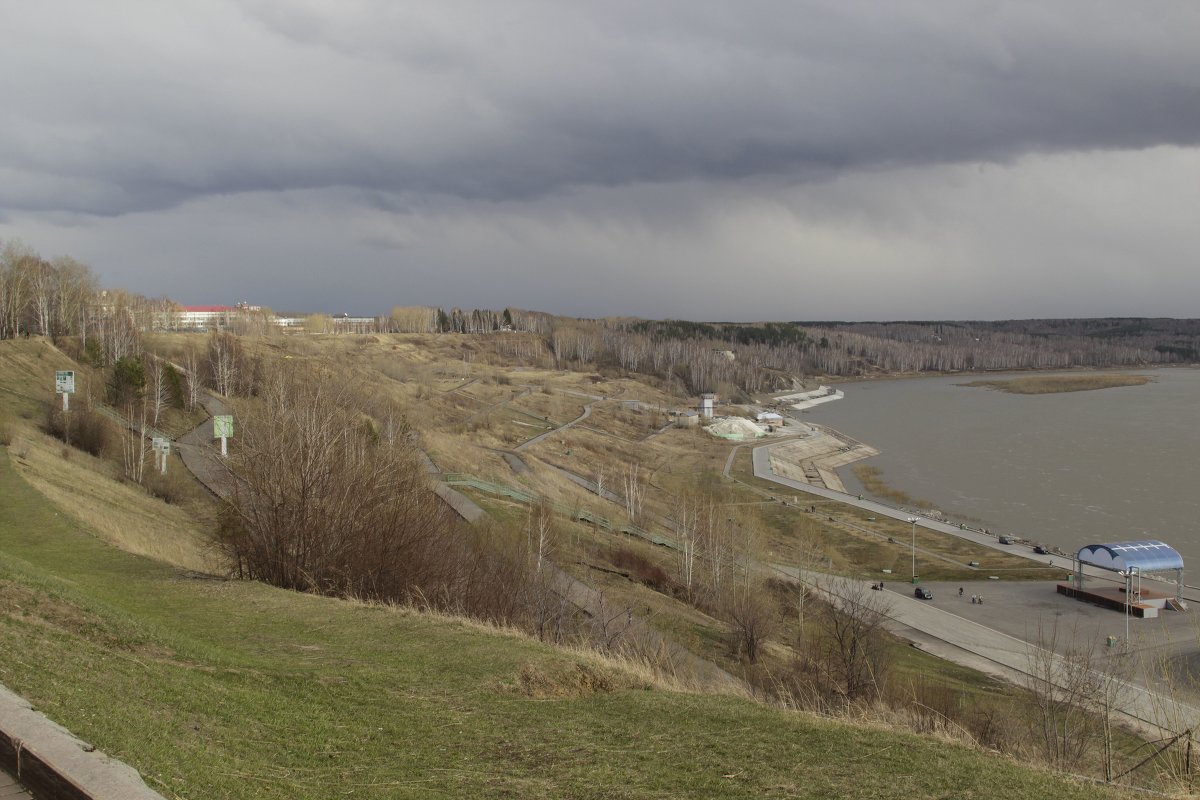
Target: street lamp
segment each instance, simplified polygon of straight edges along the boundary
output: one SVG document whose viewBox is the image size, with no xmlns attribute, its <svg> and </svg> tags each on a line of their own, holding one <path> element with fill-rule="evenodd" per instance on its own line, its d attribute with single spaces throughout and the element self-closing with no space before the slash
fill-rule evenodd
<svg viewBox="0 0 1200 800">
<path fill-rule="evenodd" d="M 915 556 L 916 552 L 915 545 L 915 527 L 918 520 L 916 517 L 910 517 L 906 520 L 912 525 L 912 582 L 914 585 L 917 581 L 917 574 L 915 566 Z"/>
<path fill-rule="evenodd" d="M 1140 597 L 1141 585 L 1141 581 L 1140 568 L 1136 566 L 1130 566 L 1124 574 L 1126 579 L 1126 590 L 1125 594 L 1126 614 L 1126 643 L 1130 643 L 1131 595 L 1133 588 L 1133 577 L 1136 571 L 1138 578 L 1138 594 Z"/>
</svg>

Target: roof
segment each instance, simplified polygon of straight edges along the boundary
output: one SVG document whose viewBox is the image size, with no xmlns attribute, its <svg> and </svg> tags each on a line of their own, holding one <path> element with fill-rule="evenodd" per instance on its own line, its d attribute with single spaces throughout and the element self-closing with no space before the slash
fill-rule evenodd
<svg viewBox="0 0 1200 800">
<path fill-rule="evenodd" d="M 1184 563 L 1181 555 L 1172 547 L 1163 542 L 1155 540 L 1142 540 L 1103 544 L 1088 545 L 1080 549 L 1077 556 L 1081 562 L 1116 571 L 1127 571 L 1132 567 L 1141 572 L 1147 572 L 1174 569 L 1183 569 Z"/>
<path fill-rule="evenodd" d="M 231 311 L 234 310 L 232 307 L 215 305 L 213 306 L 182 306 L 182 310 L 186 312 L 206 312 L 211 313 Z"/>
</svg>

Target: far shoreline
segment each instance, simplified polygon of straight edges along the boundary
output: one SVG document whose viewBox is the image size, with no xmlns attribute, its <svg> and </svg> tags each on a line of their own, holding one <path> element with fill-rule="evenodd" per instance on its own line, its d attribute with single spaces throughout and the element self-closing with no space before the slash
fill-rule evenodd
<svg viewBox="0 0 1200 800">
<path fill-rule="evenodd" d="M 846 385 L 845 384 L 955 377 L 967 378 L 988 376 L 998 378 L 1008 375 L 1016 377 L 1038 375 L 1050 376 L 1054 375 L 1089 374 L 1151 372 L 1165 370 L 1200 370 L 1200 363 L 1182 363 L 1178 364 L 1158 364 L 1122 367 L 1073 367 L 1021 368 L 989 370 L 964 370 L 878 373 L 853 376 L 810 376 L 805 379 L 805 383 Z"/>
</svg>

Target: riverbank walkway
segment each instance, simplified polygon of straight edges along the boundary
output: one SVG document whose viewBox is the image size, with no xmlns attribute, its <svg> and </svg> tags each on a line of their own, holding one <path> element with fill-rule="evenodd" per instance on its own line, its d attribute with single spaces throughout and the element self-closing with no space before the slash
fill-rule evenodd
<svg viewBox="0 0 1200 800">
<path fill-rule="evenodd" d="M 1127 642 L 1127 650 L 1147 661 L 1168 661 L 1193 651 L 1196 637 L 1190 615 L 1167 611 L 1156 620 L 1140 620 L 1058 595 L 1056 581 L 991 581 L 985 571 L 975 581 L 921 583 L 933 591 L 934 600 L 915 599 L 907 576 L 890 583 L 884 576 L 892 631 L 932 654 L 1023 685 L 1048 648 L 1061 652 L 1089 647 L 1098 668 L 1125 650 L 1114 643 Z M 1121 711 L 1142 729 L 1177 732 L 1200 726 L 1200 709 L 1181 698 L 1180 692 L 1161 691 L 1144 666 L 1141 678 L 1121 684 Z M 852 506 L 880 517 L 906 522 L 917 515 L 884 504 L 779 476 L 771 468 L 769 443 L 752 450 L 754 476 L 797 491 Z M 994 535 L 935 520 L 918 517 L 918 526 L 1062 569 L 1064 577 L 1075 568 L 1069 557 L 1035 554 L 1025 545 L 1000 545 Z M 867 581 L 810 573 L 791 566 L 774 566 L 775 571 L 819 587 L 823 591 L 842 596 L 870 589 Z M 1085 566 L 1087 579 L 1115 582 L 1111 572 Z M 1144 579 L 1144 585 L 1154 585 L 1174 596 L 1175 584 Z M 1194 588 L 1185 587 L 1183 598 L 1193 601 L 1200 597 Z M 1056 653 L 1054 670 L 1064 670 L 1064 659 Z M 971 595 L 985 597 L 984 603 L 971 604 Z"/>
<path fill-rule="evenodd" d="M 1034 554 L 1030 547 L 1020 544 L 1000 545 L 997 535 L 922 516 L 918 513 L 900 509 L 872 500 L 791 479 L 776 473 L 771 466 L 770 451 L 777 443 L 756 446 L 752 452 L 753 473 L 755 477 L 776 483 L 794 490 L 852 506 L 882 517 L 887 517 L 904 522 L 916 517 L 918 527 L 952 536 L 1009 554 L 1027 558 L 1040 564 L 1062 569 L 1064 576 L 1073 572 L 1077 566 L 1074 559 L 1068 556 L 1048 554 Z M 1082 569 L 1087 578 L 1116 583 L 1114 572 L 1086 566 Z M 1144 585 L 1174 596 L 1176 585 L 1147 577 L 1142 580 Z M 1200 589 L 1184 584 L 1182 595 L 1188 602 L 1200 602 Z"/>
</svg>

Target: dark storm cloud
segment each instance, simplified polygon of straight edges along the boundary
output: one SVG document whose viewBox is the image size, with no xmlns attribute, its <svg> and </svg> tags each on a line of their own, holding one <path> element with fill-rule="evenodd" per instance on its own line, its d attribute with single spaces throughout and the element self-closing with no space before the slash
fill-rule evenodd
<svg viewBox="0 0 1200 800">
<path fill-rule="evenodd" d="M 910 3 L 790 2 L 401 3 L 385 2 L 245 2 L 151 2 L 5 4 L 0 22 L 8 34 L 0 59 L 6 123 L 0 127 L 0 209 L 77 211 L 102 215 L 168 207 L 199 196 L 348 187 L 376 194 L 450 196 L 497 201 L 532 198 L 577 187 L 747 179 L 800 182 L 862 169 L 1008 159 L 1031 152 L 1196 144 L 1200 137 L 1200 5 L 1190 2 Z"/>
</svg>

